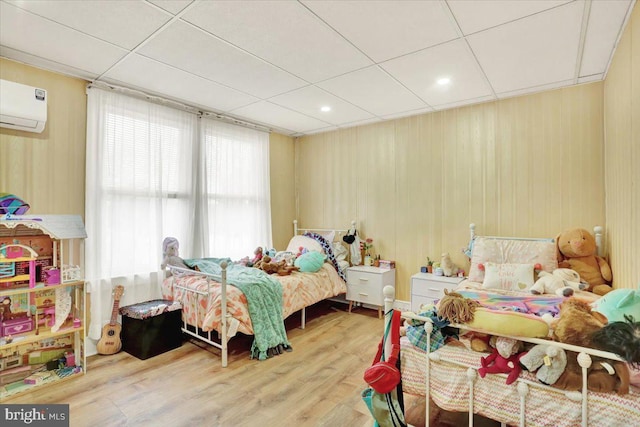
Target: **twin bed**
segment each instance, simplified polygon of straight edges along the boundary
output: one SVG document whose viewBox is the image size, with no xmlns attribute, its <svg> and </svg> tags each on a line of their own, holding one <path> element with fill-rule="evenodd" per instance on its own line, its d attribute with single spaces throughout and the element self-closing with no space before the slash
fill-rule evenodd
<svg viewBox="0 0 640 427">
<path fill-rule="evenodd" d="M 448 411 L 469 413 L 469 425 L 473 426 L 473 414 L 476 413 L 510 426 L 549 427 L 559 427 L 590 426 L 595 427 L 640 426 L 640 389 L 631 385 L 629 394 L 593 392 L 587 389 L 587 368 L 599 358 L 621 361 L 620 357 L 614 353 L 532 337 L 537 335 L 524 328 L 525 336 L 506 334 L 497 321 L 485 323 L 481 329 L 464 324 L 452 324 L 462 336 L 465 331 L 480 331 L 496 336 L 513 338 L 525 343 L 550 345 L 579 353 L 578 359 L 582 372 L 582 389 L 578 391 L 567 391 L 542 384 L 533 373 L 523 370 L 515 382 L 506 385 L 507 374 L 488 374 L 481 379 L 478 371 L 481 366 L 481 358 L 488 354 L 469 349 L 469 345 L 463 344 L 463 340 L 449 339 L 437 349 L 432 345 L 433 317 L 422 317 L 407 311 L 403 316 L 411 321 L 424 321 L 424 341 L 418 349 L 417 340 L 404 336 L 401 340 L 401 358 L 403 391 L 408 394 L 425 397 L 426 425 L 431 421 L 438 425 L 436 414 L 430 413 L 430 399 L 440 408 Z M 481 294 L 492 290 L 482 289 L 481 283 L 466 280 L 456 289 L 468 295 Z M 393 308 L 393 289 L 385 289 L 385 313 Z M 527 250 L 521 245 L 529 239 L 513 239 L 508 244 L 519 246 L 516 256 L 521 256 Z M 502 247 L 499 256 L 505 256 L 509 251 Z M 600 229 L 596 227 L 596 237 L 600 245 Z M 539 252 L 534 262 L 542 261 Z M 476 236 L 472 227 L 472 239 Z M 534 247 L 537 242 L 529 241 Z"/>
<path fill-rule="evenodd" d="M 162 282 L 162 298 L 181 302 L 183 309 L 183 332 L 194 338 L 220 349 L 222 366 L 226 367 L 228 363 L 228 341 L 238 333 L 255 336 L 257 340 L 272 329 L 283 335 L 283 323 L 277 324 L 296 312 L 301 312 L 301 329 L 305 327 L 305 308 L 323 300 L 346 293 L 346 286 L 342 272 L 345 260 L 336 258 L 335 252 L 345 253 L 346 249 L 342 246 L 342 237 L 350 230 L 302 229 L 294 222 L 294 236 L 285 252 L 298 251 L 302 247 L 308 250 L 322 251 L 328 258 L 316 272 L 294 272 L 287 276 L 269 275 L 257 269 L 241 266 L 227 259 L 219 260 L 206 259 L 210 262 L 200 271 L 168 266 L 172 274 Z M 257 295 L 250 306 L 246 295 L 251 295 L 258 285 L 267 289 L 267 298 Z M 280 339 L 281 349 L 275 348 L 270 343 L 268 351 L 277 353 L 286 348 L 286 336 Z M 259 318 L 255 314 L 258 307 L 266 318 L 256 324 Z M 244 293 L 233 280 L 239 281 L 248 286 Z"/>
</svg>

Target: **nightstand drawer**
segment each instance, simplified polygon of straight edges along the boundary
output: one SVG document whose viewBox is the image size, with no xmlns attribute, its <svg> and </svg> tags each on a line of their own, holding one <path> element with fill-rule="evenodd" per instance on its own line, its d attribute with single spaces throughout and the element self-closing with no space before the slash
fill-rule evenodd
<svg viewBox="0 0 640 427">
<path fill-rule="evenodd" d="M 434 304 L 436 300 L 436 299 L 431 298 L 423 296 L 418 296 L 412 295 L 411 300 L 411 309 L 414 313 L 418 313 L 422 310 L 419 309 L 424 305 Z"/>
<path fill-rule="evenodd" d="M 384 304 L 384 298 L 381 286 L 372 286 L 368 284 L 350 284 L 347 288 L 346 296 L 347 300 L 370 304 L 380 306 Z"/>
<path fill-rule="evenodd" d="M 431 304 L 440 299 L 444 296 L 444 289 L 451 290 L 457 289 L 458 284 L 465 278 L 457 277 L 451 277 L 437 276 L 427 273 L 419 273 L 412 276 L 411 281 L 411 308 L 414 312 L 419 311 L 421 305 L 426 304 Z"/>
<path fill-rule="evenodd" d="M 374 273 L 356 270 L 349 269 L 347 272 L 347 285 L 366 285 L 374 287 L 378 287 L 382 291 L 383 275 Z"/>
</svg>

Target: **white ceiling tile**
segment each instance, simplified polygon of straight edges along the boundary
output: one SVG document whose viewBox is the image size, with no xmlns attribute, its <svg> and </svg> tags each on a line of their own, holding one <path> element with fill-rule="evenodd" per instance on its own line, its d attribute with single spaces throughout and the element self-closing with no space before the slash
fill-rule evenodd
<svg viewBox="0 0 640 427">
<path fill-rule="evenodd" d="M 398 118 L 414 116 L 432 112 L 434 111 L 432 107 L 428 107 L 426 108 L 418 109 L 414 110 L 406 111 L 400 113 L 392 114 L 382 117 L 385 120 L 396 119 Z"/>
<path fill-rule="evenodd" d="M 125 50 L 90 36 L 86 35 L 3 2 L 0 2 L 0 45 L 54 62 L 95 74 L 100 74 L 126 54 Z"/>
<path fill-rule="evenodd" d="M 480 1 L 458 0 L 447 0 L 447 3 L 463 33 L 467 35 L 502 24 L 553 8 L 571 1 L 569 0 L 520 0 L 516 1 L 512 0 L 486 0 Z"/>
<path fill-rule="evenodd" d="M 266 101 L 261 101 L 232 111 L 233 115 L 247 119 L 257 121 L 261 123 L 268 124 L 292 131 L 304 133 L 309 130 L 324 128 L 330 126 L 330 124 L 288 109 Z"/>
<path fill-rule="evenodd" d="M 576 64 L 582 18 L 583 6 L 582 2 L 575 2 L 530 17 L 469 36 L 467 39 L 495 92 L 500 93 L 539 85 L 549 82 L 555 82 L 569 79 L 575 76 Z"/>
<path fill-rule="evenodd" d="M 88 80 L 92 80 L 98 77 L 99 73 L 83 70 L 64 64 L 56 62 L 27 53 L 4 46 L 0 45 L 0 57 L 10 58 L 15 61 L 21 62 L 27 64 L 43 69 L 52 71 L 63 74 Z"/>
<path fill-rule="evenodd" d="M 373 66 L 344 75 L 316 84 L 320 87 L 335 95 L 352 103 L 378 116 L 382 116 L 403 111 L 424 107 L 426 103 L 391 77 L 377 66 Z"/>
<path fill-rule="evenodd" d="M 331 124 L 338 125 L 345 123 L 371 118 L 371 114 L 327 92 L 315 86 L 309 86 L 268 99 L 270 102 L 299 112 Z M 330 111 L 324 112 L 320 110 L 325 106 L 330 107 Z"/>
<path fill-rule="evenodd" d="M 259 101 L 254 97 L 220 85 L 205 79 L 167 65 L 139 55 L 131 55 L 103 76 L 106 81 L 114 80 L 159 94 L 163 93 L 173 98 L 211 111 L 224 112 Z"/>
<path fill-rule="evenodd" d="M 171 16 L 165 12 L 159 10 L 144 2 L 135 1 L 67 0 L 58 0 L 54 1 L 13 1 L 14 4 L 23 9 L 66 26 L 127 49 L 132 49 L 169 20 Z"/>
<path fill-rule="evenodd" d="M 384 69 L 430 105 L 444 104 L 489 95 L 491 91 L 474 59 L 463 40 L 456 40 L 398 58 L 380 64 Z M 451 83 L 445 86 L 437 85 L 436 80 L 443 77 L 451 78 Z"/>
<path fill-rule="evenodd" d="M 561 81 L 530 87 L 499 93 L 497 94 L 497 98 L 502 99 L 517 96 L 551 90 L 571 85 L 574 83 L 574 79 Z"/>
<path fill-rule="evenodd" d="M 304 81 L 224 42 L 188 24 L 179 21 L 173 23 L 139 49 L 138 53 L 211 80 L 261 98 L 273 96 L 306 85 Z"/>
<path fill-rule="evenodd" d="M 302 1 L 305 5 L 354 44 L 376 62 L 383 61 L 457 38 L 458 34 L 455 25 L 445 11 L 441 2 L 431 1 L 387 1 Z"/>
<path fill-rule="evenodd" d="M 591 6 L 580 72 L 580 76 L 585 76 L 605 72 L 614 47 L 621 32 L 621 28 L 628 10 L 631 4 L 630 0 L 610 0 L 606 1 L 592 1 Z"/>
<path fill-rule="evenodd" d="M 298 2 L 288 1 L 222 1 L 220 2 L 201 2 L 186 13 L 183 18 L 233 44 L 252 53 L 269 62 L 285 69 L 293 74 L 310 82 L 315 82 L 373 64 L 370 60 Z"/>
<path fill-rule="evenodd" d="M 146 0 L 165 10 L 175 15 L 181 11 L 187 6 L 193 2 L 193 0 Z"/>
<path fill-rule="evenodd" d="M 467 99 L 455 102 L 443 104 L 435 105 L 433 107 L 434 110 L 443 110 L 453 108 L 485 102 L 492 101 L 497 99 L 497 97 L 493 95 L 490 95 L 477 98 Z"/>
<path fill-rule="evenodd" d="M 579 78 L 577 82 L 578 84 L 604 80 L 604 73 L 600 73 L 602 74 L 597 74 L 581 77 Z"/>
</svg>

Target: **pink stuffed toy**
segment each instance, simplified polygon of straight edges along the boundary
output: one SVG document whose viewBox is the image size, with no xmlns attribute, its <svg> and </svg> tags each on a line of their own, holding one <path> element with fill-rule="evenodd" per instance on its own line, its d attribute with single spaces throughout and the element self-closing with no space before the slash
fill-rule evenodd
<svg viewBox="0 0 640 427">
<path fill-rule="evenodd" d="M 514 354 L 506 358 L 500 355 L 497 349 L 495 347 L 491 355 L 481 358 L 481 363 L 482 367 L 478 369 L 478 372 L 483 379 L 487 373 L 504 373 L 509 374 L 505 383 L 508 385 L 514 382 L 518 377 L 522 369 L 519 362 L 520 358 L 526 354 L 526 352 Z"/>
</svg>

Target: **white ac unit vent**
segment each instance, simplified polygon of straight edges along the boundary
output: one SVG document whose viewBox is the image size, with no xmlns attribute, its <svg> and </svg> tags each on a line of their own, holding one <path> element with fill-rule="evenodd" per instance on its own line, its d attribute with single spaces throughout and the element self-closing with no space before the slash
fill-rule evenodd
<svg viewBox="0 0 640 427">
<path fill-rule="evenodd" d="M 37 88 L 5 80 L 0 80 L 0 127 L 40 133 L 44 130 L 47 118 L 47 92 L 45 89 Z"/>
</svg>

